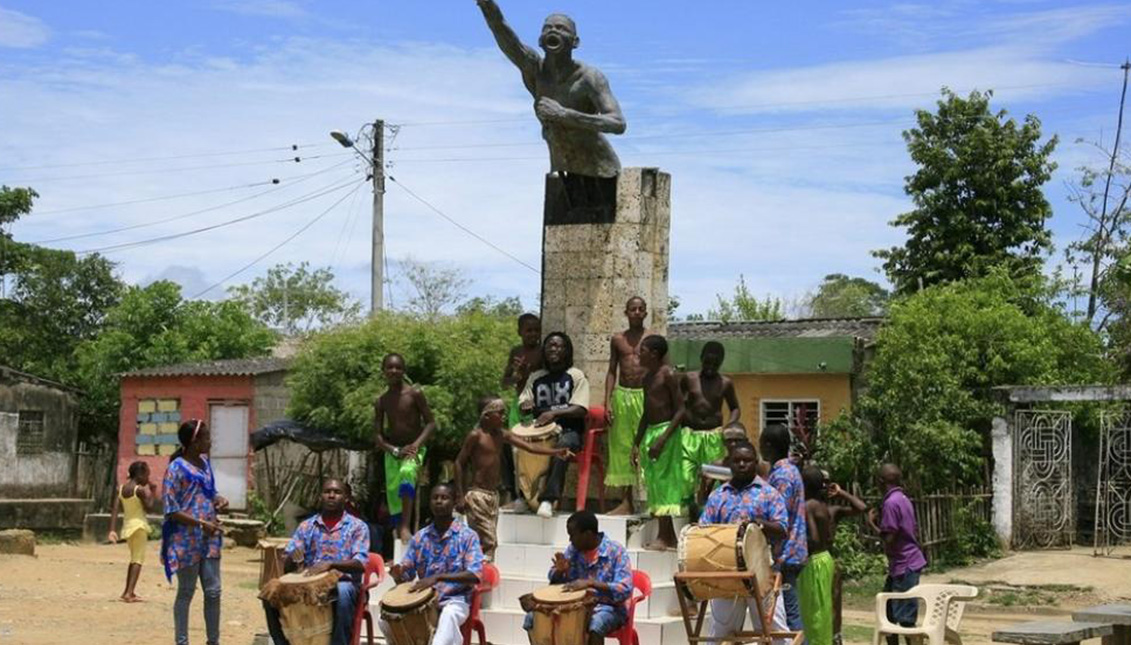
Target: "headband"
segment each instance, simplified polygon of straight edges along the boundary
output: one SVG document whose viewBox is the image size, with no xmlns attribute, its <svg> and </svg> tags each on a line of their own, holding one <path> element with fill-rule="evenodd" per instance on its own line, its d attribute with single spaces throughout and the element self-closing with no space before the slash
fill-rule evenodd
<svg viewBox="0 0 1131 645">
<path fill-rule="evenodd" d="M 202 425 L 202 421 L 197 418 L 196 423 L 190 439 L 190 444 L 195 441 L 200 430 Z"/>
</svg>

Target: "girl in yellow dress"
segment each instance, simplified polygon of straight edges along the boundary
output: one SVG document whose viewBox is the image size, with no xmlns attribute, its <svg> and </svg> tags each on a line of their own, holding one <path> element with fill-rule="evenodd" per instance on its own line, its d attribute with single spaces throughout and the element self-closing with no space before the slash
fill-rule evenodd
<svg viewBox="0 0 1131 645">
<path fill-rule="evenodd" d="M 135 461 L 128 468 L 129 479 L 119 489 L 112 504 L 108 542 L 115 543 L 121 538 L 128 543 L 130 554 L 125 589 L 120 598 L 123 602 L 137 602 L 141 600 L 135 593 L 135 589 L 145 557 L 146 546 L 150 531 L 150 527 L 146 514 L 151 509 L 156 496 L 156 484 L 149 481 L 149 466 L 144 461 Z M 123 522 L 120 536 L 114 530 L 117 520 L 119 503 L 123 511 Z"/>
</svg>

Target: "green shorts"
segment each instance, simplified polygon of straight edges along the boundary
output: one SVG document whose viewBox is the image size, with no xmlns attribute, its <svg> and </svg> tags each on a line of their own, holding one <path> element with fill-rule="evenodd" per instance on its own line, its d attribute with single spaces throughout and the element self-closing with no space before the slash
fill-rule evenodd
<svg viewBox="0 0 1131 645">
<path fill-rule="evenodd" d="M 402 497 L 415 498 L 419 471 L 424 461 L 426 453 L 426 447 L 421 447 L 419 451 L 412 459 L 398 459 L 388 452 L 384 453 L 386 492 L 389 511 L 395 525 L 399 525 L 402 514 Z"/>
<path fill-rule="evenodd" d="M 680 430 L 676 430 L 668 440 L 658 459 L 652 460 L 648 455 L 648 451 L 653 442 L 666 431 L 671 423 L 666 421 L 647 427 L 640 448 L 640 460 L 642 464 L 647 495 L 648 511 L 655 516 L 680 516 L 683 511 L 684 485 L 681 465 L 683 449 Z"/>
<path fill-rule="evenodd" d="M 607 435 L 608 461 L 605 482 L 605 486 L 631 486 L 637 482 L 637 473 L 631 462 L 631 451 L 635 434 L 639 427 L 640 419 L 643 414 L 644 394 L 642 389 L 625 388 L 618 385 L 614 390 L 610 404 L 612 416 L 612 423 Z"/>
<path fill-rule="evenodd" d="M 805 636 L 810 645 L 833 645 L 833 590 L 835 571 L 835 563 L 831 555 L 826 551 L 811 556 L 799 575 L 797 585 Z"/>
</svg>

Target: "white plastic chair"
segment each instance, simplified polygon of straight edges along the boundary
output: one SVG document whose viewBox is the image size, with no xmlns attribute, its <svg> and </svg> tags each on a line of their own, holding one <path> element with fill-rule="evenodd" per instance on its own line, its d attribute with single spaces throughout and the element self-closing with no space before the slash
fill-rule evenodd
<svg viewBox="0 0 1131 645">
<path fill-rule="evenodd" d="M 890 634 L 926 638 L 929 645 L 963 644 L 958 631 L 964 609 L 965 603 L 976 598 L 979 592 L 978 588 L 967 585 L 939 584 L 921 584 L 906 592 L 885 592 L 876 595 L 876 618 L 877 626 L 873 639 L 873 645 L 883 645 L 884 637 Z M 918 624 L 913 627 L 905 627 L 888 622 L 886 609 L 888 601 L 905 599 L 922 600 L 926 609 L 919 612 Z"/>
</svg>

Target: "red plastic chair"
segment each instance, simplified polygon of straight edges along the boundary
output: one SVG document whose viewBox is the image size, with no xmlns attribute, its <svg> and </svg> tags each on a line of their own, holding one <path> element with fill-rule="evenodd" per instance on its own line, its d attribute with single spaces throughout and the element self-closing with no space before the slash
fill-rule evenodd
<svg viewBox="0 0 1131 645">
<path fill-rule="evenodd" d="M 595 464 L 596 468 L 598 490 L 598 512 L 604 511 L 606 490 L 604 480 L 606 470 L 605 461 L 599 450 L 597 437 L 606 432 L 605 421 L 605 408 L 601 406 L 593 406 L 589 408 L 586 423 L 586 430 L 582 450 L 574 456 L 573 460 L 578 464 L 578 479 L 576 493 L 576 506 L 579 511 L 585 509 L 587 501 L 590 476 Z"/>
<path fill-rule="evenodd" d="M 463 637 L 463 645 L 471 645 L 472 629 L 478 634 L 480 645 L 488 645 L 485 633 L 485 628 L 479 616 L 481 605 L 481 597 L 483 593 L 488 592 L 498 586 L 500 578 L 499 570 L 492 563 L 484 563 L 480 582 L 473 591 L 468 619 L 461 625 L 461 633 Z"/>
<path fill-rule="evenodd" d="M 373 621 L 369 606 L 369 600 L 370 590 L 380 584 L 385 578 L 385 570 L 383 558 L 378 554 L 370 553 L 365 568 L 361 585 L 358 596 L 358 602 L 353 622 L 351 641 L 353 645 L 359 645 L 361 624 L 364 619 L 366 625 L 367 643 L 374 643 Z"/>
<path fill-rule="evenodd" d="M 634 591 L 632 597 L 626 602 L 627 608 L 627 621 L 623 627 L 607 635 L 606 639 L 616 639 L 620 645 L 640 645 L 639 637 L 634 626 L 635 609 L 637 604 L 650 597 L 652 590 L 651 580 L 646 572 L 639 570 L 633 570 L 633 579 Z"/>
</svg>

